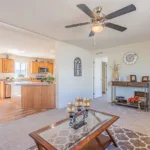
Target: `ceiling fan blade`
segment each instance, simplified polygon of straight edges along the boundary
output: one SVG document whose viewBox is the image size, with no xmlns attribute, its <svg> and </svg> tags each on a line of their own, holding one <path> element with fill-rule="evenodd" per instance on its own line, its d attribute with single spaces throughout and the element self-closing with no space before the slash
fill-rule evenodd
<svg viewBox="0 0 150 150">
<path fill-rule="evenodd" d="M 105 26 L 109 28 L 114 29 L 121 32 L 125 31 L 127 28 L 121 26 L 111 23 L 105 23 Z"/>
<path fill-rule="evenodd" d="M 94 34 L 96 33 L 91 30 L 90 35 L 89 33 L 89 37 L 96 35 Z"/>
<path fill-rule="evenodd" d="M 125 7 L 119 10 L 109 14 L 104 18 L 108 19 L 112 19 L 119 16 L 129 13 L 136 10 L 136 7 L 132 4 L 130 5 Z"/>
<path fill-rule="evenodd" d="M 65 28 L 70 28 L 80 26 L 86 25 L 91 23 L 89 22 L 84 22 L 86 23 L 81 23 L 69 25 L 65 26 Z"/>
<path fill-rule="evenodd" d="M 78 4 L 77 7 L 86 14 L 90 17 L 93 18 L 95 18 L 95 16 L 93 12 L 84 4 Z"/>
</svg>

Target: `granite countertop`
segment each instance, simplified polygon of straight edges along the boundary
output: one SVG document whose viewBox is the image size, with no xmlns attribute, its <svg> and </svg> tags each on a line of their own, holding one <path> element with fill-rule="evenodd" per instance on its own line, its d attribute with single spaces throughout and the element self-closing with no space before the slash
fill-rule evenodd
<svg viewBox="0 0 150 150">
<path fill-rule="evenodd" d="M 33 85 L 46 86 L 44 85 L 50 86 L 54 84 L 54 83 L 49 84 L 45 82 L 32 82 L 28 81 L 16 82 L 7 82 L 6 80 L 5 84 L 16 85 L 28 85 L 35 86 Z"/>
</svg>

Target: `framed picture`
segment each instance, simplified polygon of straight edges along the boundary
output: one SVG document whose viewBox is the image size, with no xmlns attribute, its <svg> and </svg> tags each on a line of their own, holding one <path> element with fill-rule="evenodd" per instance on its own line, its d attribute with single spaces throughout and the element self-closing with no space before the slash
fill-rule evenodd
<svg viewBox="0 0 150 150">
<path fill-rule="evenodd" d="M 149 76 L 143 76 L 142 78 L 142 82 L 148 82 L 149 80 Z"/>
<path fill-rule="evenodd" d="M 137 82 L 136 75 L 130 75 L 130 82 Z"/>
</svg>

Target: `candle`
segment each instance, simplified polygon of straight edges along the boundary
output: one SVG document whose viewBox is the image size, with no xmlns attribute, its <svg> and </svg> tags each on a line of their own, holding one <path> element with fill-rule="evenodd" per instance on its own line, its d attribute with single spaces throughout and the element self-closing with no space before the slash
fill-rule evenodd
<svg viewBox="0 0 150 150">
<path fill-rule="evenodd" d="M 83 107 L 86 107 L 87 103 L 85 98 L 83 101 Z"/>
<path fill-rule="evenodd" d="M 91 103 L 90 99 L 84 99 L 83 104 L 84 107 L 90 107 Z"/>
<path fill-rule="evenodd" d="M 83 98 L 79 97 L 80 98 L 76 98 L 76 105 L 77 107 L 81 107 L 83 103 Z"/>
<path fill-rule="evenodd" d="M 90 107 L 91 103 L 90 99 L 88 99 L 87 102 L 87 106 Z"/>
<path fill-rule="evenodd" d="M 73 113 L 77 110 L 75 110 L 75 105 L 72 103 L 68 103 L 67 108 L 67 112 L 69 113 Z"/>
</svg>

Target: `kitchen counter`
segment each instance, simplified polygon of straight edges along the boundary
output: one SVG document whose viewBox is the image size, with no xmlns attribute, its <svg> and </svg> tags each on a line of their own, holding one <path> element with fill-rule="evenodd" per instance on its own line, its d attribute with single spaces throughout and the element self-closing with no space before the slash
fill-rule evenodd
<svg viewBox="0 0 150 150">
<path fill-rule="evenodd" d="M 56 99 L 55 84 L 39 83 L 25 83 L 23 84 L 16 84 L 16 86 L 21 86 L 21 105 L 23 109 L 43 109 L 52 108 L 50 109 L 56 108 Z"/>
<path fill-rule="evenodd" d="M 21 108 L 24 109 L 45 109 L 49 108 L 51 109 L 56 108 L 56 88 L 55 84 L 50 84 L 43 82 L 35 82 L 24 81 L 20 82 L 5 82 L 6 85 L 11 85 L 11 97 L 12 99 L 16 99 L 20 100 L 21 104 Z"/>
<path fill-rule="evenodd" d="M 5 84 L 16 85 L 25 85 L 38 86 L 36 85 L 43 86 L 50 86 L 54 84 L 55 83 L 48 84 L 50 83 L 42 82 L 34 82 L 28 81 L 14 82 L 7 82 L 6 80 Z"/>
</svg>

